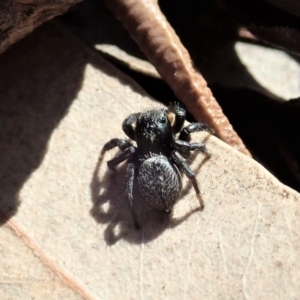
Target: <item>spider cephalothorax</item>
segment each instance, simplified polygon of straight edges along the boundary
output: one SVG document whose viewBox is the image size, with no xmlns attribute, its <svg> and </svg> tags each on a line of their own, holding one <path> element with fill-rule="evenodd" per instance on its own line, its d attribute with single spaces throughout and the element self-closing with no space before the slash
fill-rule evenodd
<svg viewBox="0 0 300 300">
<path fill-rule="evenodd" d="M 201 207 L 204 207 L 197 181 L 194 173 L 185 160 L 189 156 L 191 151 L 205 151 L 205 144 L 201 143 L 190 143 L 190 133 L 204 130 L 213 132 L 205 123 L 192 123 L 183 129 L 186 116 L 186 111 L 178 105 L 171 104 L 168 109 L 163 108 L 132 114 L 125 119 L 122 126 L 124 132 L 130 139 L 136 142 L 136 147 L 130 141 L 123 139 L 113 139 L 104 145 L 102 150 L 100 159 L 103 159 L 105 152 L 117 146 L 123 153 L 107 162 L 109 168 L 113 168 L 123 161 L 127 160 L 126 179 L 126 194 L 134 221 L 136 227 L 139 227 L 139 223 L 133 207 L 133 186 L 134 178 L 136 175 L 139 185 L 140 191 L 150 205 L 158 209 L 166 212 L 170 212 L 174 204 L 179 197 L 182 187 L 181 180 L 181 171 L 191 180 Z M 176 133 L 180 133 L 177 140 Z"/>
</svg>

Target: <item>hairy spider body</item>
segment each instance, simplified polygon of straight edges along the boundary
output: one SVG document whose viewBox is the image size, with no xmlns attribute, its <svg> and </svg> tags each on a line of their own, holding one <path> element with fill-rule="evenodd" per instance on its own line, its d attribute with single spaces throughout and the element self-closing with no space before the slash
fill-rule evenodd
<svg viewBox="0 0 300 300">
<path fill-rule="evenodd" d="M 181 175 L 176 167 L 168 160 L 166 156 L 162 155 L 156 155 L 158 156 L 153 156 L 143 161 L 139 169 L 138 177 L 139 187 L 142 194 L 150 205 L 158 209 L 163 211 L 170 212 L 172 207 L 179 196 L 182 187 L 181 180 Z"/>
<path fill-rule="evenodd" d="M 169 213 L 179 197 L 182 188 L 181 171 L 191 180 L 202 209 L 204 207 L 197 181 L 195 175 L 188 165 L 185 160 L 190 155 L 190 151 L 205 151 L 205 144 L 201 143 L 190 143 L 190 135 L 192 132 L 205 130 L 212 133 L 212 131 L 205 123 L 192 123 L 183 129 L 183 125 L 185 121 L 186 111 L 178 105 L 170 105 L 168 110 L 163 108 L 132 114 L 124 120 L 122 127 L 126 135 L 132 140 L 136 142 L 137 146 L 132 145 L 128 140 L 122 139 L 113 139 L 104 145 L 102 150 L 100 159 L 103 159 L 105 152 L 117 146 L 123 153 L 107 162 L 109 168 L 113 168 L 123 161 L 127 160 L 126 179 L 126 194 L 134 221 L 136 227 L 139 228 L 139 223 L 133 207 L 133 186 L 134 178 L 137 177 L 141 193 L 149 204 L 155 208 Z M 179 133 L 179 139 L 176 139 L 176 133 Z"/>
</svg>

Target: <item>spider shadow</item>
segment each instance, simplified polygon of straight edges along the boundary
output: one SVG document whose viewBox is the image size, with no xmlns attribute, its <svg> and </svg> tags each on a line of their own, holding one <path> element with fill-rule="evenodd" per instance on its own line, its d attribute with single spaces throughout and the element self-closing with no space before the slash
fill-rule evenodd
<svg viewBox="0 0 300 300">
<path fill-rule="evenodd" d="M 176 227 L 189 218 L 193 214 L 201 210 L 199 206 L 183 216 L 175 219 L 172 213 L 168 214 L 153 208 L 146 202 L 140 193 L 136 179 L 134 182 L 134 196 L 133 205 L 138 217 L 141 229 L 137 230 L 134 226 L 132 216 L 125 195 L 125 186 L 126 162 L 121 165 L 114 171 L 106 169 L 106 161 L 101 162 L 99 160 L 94 171 L 90 186 L 93 205 L 90 211 L 93 218 L 100 224 L 107 225 L 104 231 L 104 239 L 108 245 L 114 245 L 118 240 L 124 239 L 131 243 L 144 243 L 152 240 L 156 238 L 166 230 Z M 183 188 L 184 195 L 190 190 L 191 186 L 189 185 Z"/>
</svg>

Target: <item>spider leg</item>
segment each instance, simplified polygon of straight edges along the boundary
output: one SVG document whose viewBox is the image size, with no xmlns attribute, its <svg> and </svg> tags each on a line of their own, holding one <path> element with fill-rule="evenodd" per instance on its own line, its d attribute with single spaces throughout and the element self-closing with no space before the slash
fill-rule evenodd
<svg viewBox="0 0 300 300">
<path fill-rule="evenodd" d="M 169 121 L 174 124 L 172 124 L 173 132 L 175 134 L 181 131 L 182 128 L 186 119 L 186 110 L 183 108 L 178 105 L 180 104 L 172 104 L 171 102 L 168 108 L 168 115 Z M 175 116 L 175 120 L 173 119 Z M 172 122 L 173 120 L 174 122 L 174 123 Z"/>
<path fill-rule="evenodd" d="M 134 162 L 130 159 L 134 154 L 136 152 L 136 148 L 128 141 L 124 139 L 117 139 L 115 138 L 106 143 L 103 148 L 100 156 L 99 160 L 103 160 L 104 156 L 107 151 L 116 147 L 119 147 L 120 150 L 123 151 L 120 155 L 112 159 L 107 162 L 108 167 L 112 169 L 120 163 L 124 161 L 129 158 L 129 161 L 127 165 L 126 172 L 126 196 L 131 212 L 134 222 L 134 226 L 138 229 L 140 228 L 137 216 L 133 208 L 133 193 L 134 171 Z"/>
<path fill-rule="evenodd" d="M 201 208 L 202 210 L 204 208 L 204 204 L 198 184 L 195 174 L 191 169 L 187 163 L 185 162 L 184 157 L 177 151 L 175 150 L 171 152 L 171 156 L 173 160 L 180 170 L 191 180 L 196 193 L 197 198 L 199 202 Z"/>
<path fill-rule="evenodd" d="M 114 170 L 115 165 L 116 166 L 127 159 L 135 153 L 136 149 L 135 147 L 131 145 L 131 146 L 126 149 L 118 156 L 112 159 L 107 162 L 107 166 L 111 169 Z"/>
<path fill-rule="evenodd" d="M 173 143 L 173 148 L 179 152 L 184 158 L 188 158 L 190 154 L 190 151 L 196 151 L 206 153 L 206 147 L 205 143 L 190 143 L 186 141 L 180 140 L 175 140 Z"/>
<path fill-rule="evenodd" d="M 112 139 L 104 145 L 101 151 L 100 158 L 99 156 L 99 161 L 102 161 L 106 152 L 118 146 L 121 151 L 125 151 L 127 148 L 132 147 L 133 147 L 131 143 L 128 141 L 124 139 L 119 139 L 115 138 L 113 139 Z"/>
<path fill-rule="evenodd" d="M 129 163 L 128 161 L 126 172 L 126 197 L 129 204 L 129 205 L 133 219 L 135 228 L 137 229 L 141 228 L 140 227 L 137 216 L 134 210 L 133 205 L 133 190 L 134 176 L 135 166 L 134 168 L 134 163 L 130 161 Z"/>
<path fill-rule="evenodd" d="M 208 126 L 208 125 L 204 123 L 199 122 L 197 123 L 192 123 L 185 127 L 181 132 L 179 136 L 179 140 L 181 140 L 189 142 L 191 139 L 191 133 L 199 131 L 206 131 L 212 134 L 214 134 L 214 130 L 209 127 Z"/>
</svg>

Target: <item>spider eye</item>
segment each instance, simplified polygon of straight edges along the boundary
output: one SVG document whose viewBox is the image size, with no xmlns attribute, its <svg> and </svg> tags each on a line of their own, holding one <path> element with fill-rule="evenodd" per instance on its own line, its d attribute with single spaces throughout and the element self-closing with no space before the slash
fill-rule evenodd
<svg viewBox="0 0 300 300">
<path fill-rule="evenodd" d="M 164 117 L 161 117 L 159 120 L 159 121 L 161 124 L 165 124 L 167 121 L 168 120 Z"/>
</svg>

